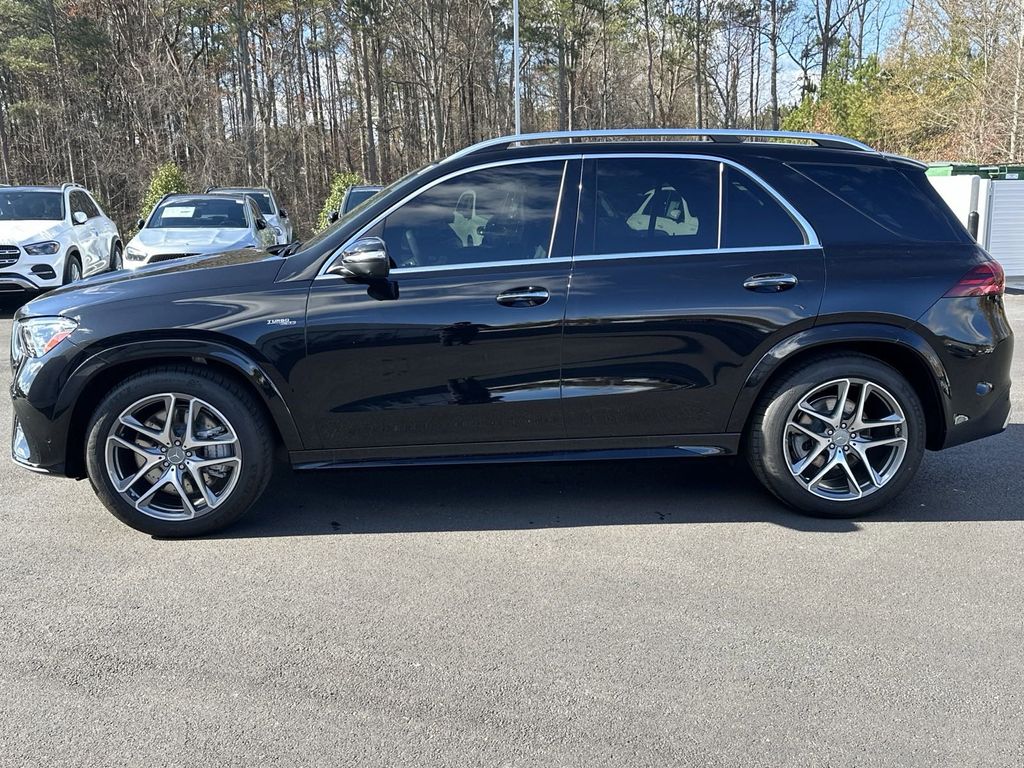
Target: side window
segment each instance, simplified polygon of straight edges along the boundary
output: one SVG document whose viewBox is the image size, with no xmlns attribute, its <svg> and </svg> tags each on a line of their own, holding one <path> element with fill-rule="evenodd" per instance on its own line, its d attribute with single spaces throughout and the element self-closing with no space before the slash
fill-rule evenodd
<svg viewBox="0 0 1024 768">
<path fill-rule="evenodd" d="M 603 254 L 712 249 L 718 247 L 720 164 L 710 160 L 662 158 L 611 158 L 597 160 L 593 187 L 594 217 L 594 253 Z"/>
<path fill-rule="evenodd" d="M 88 216 L 87 206 L 83 200 L 84 195 L 80 191 L 72 190 L 69 194 L 69 198 L 70 212 L 72 216 L 77 212 L 81 211 Z"/>
<path fill-rule="evenodd" d="M 729 248 L 786 246 L 805 244 L 803 231 L 779 202 L 760 185 L 735 168 L 726 166 L 724 171 L 722 247 Z"/>
<path fill-rule="evenodd" d="M 383 238 L 396 267 L 402 268 L 548 258 L 557 206 L 565 164 L 562 160 L 505 165 L 472 171 L 440 183 L 415 197 L 387 217 L 373 232 Z"/>
<path fill-rule="evenodd" d="M 90 219 L 101 215 L 98 206 L 88 193 L 82 193 L 83 203 L 86 206 L 84 210 L 86 214 Z"/>
</svg>

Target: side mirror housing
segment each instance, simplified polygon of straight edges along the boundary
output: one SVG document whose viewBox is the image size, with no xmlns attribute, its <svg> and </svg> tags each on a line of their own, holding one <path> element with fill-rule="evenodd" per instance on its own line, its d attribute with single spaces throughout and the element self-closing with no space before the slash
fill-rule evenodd
<svg viewBox="0 0 1024 768">
<path fill-rule="evenodd" d="M 141 229 L 144 228 L 145 222 L 144 218 L 139 218 L 136 223 L 137 225 L 137 229 Z"/>
<path fill-rule="evenodd" d="M 338 210 L 333 210 L 327 215 L 328 222 L 332 224 L 336 222 L 340 217 Z"/>
<path fill-rule="evenodd" d="M 281 219 L 288 219 L 288 212 L 284 209 L 279 209 L 278 213 Z"/>
<path fill-rule="evenodd" d="M 256 226 L 258 230 L 265 230 L 268 226 L 266 221 L 262 219 L 256 219 Z"/>
<path fill-rule="evenodd" d="M 364 280 L 378 280 L 387 278 L 390 267 L 390 261 L 385 243 L 378 237 L 366 237 L 358 240 L 334 259 L 333 263 L 327 268 L 326 273 Z"/>
<path fill-rule="evenodd" d="M 88 217 L 84 212 L 80 211 L 75 211 L 72 216 L 73 221 L 76 225 L 80 225 L 84 224 L 88 221 Z"/>
</svg>

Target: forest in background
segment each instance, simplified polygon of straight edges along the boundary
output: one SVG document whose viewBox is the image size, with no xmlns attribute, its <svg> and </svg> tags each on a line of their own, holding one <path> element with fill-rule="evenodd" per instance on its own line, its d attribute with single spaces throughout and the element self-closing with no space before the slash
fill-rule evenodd
<svg viewBox="0 0 1024 768">
<path fill-rule="evenodd" d="M 196 190 L 211 184 L 255 184 L 273 187 L 291 210 L 301 235 L 308 234 L 337 173 L 350 173 L 372 182 L 385 182 L 480 139 L 513 132 L 512 0 L 0 0 L 0 183 L 42 183 L 76 180 L 93 190 L 124 229 L 135 219 L 156 169 L 173 162 Z M 1005 162 L 1022 159 L 1021 93 L 1024 88 L 1024 1 L 1016 0 L 521 0 L 523 131 L 644 126 L 784 128 L 847 134 L 881 149 L 924 159 Z"/>
</svg>

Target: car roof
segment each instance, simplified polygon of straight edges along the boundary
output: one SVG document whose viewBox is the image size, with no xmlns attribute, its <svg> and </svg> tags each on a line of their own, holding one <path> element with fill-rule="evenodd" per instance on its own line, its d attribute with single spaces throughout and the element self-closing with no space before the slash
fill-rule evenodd
<svg viewBox="0 0 1024 768">
<path fill-rule="evenodd" d="M 173 200 L 180 200 L 184 199 L 191 200 L 215 200 L 220 201 L 224 199 L 235 199 L 242 201 L 248 199 L 248 194 L 223 194 L 201 193 L 171 193 L 162 198 L 161 202 L 165 202 Z"/>
</svg>

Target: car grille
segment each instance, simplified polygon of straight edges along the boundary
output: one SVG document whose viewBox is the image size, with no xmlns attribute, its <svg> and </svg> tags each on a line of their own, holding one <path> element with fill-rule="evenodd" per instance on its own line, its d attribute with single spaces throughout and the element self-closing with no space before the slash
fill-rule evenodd
<svg viewBox="0 0 1024 768">
<path fill-rule="evenodd" d="M 189 257 L 199 255 L 195 253 L 165 253 L 161 254 L 154 254 L 149 260 L 149 264 L 160 262 Z"/>
<path fill-rule="evenodd" d="M 13 265 L 19 260 L 20 254 L 20 250 L 17 246 L 9 245 L 0 245 L 0 267 Z"/>
</svg>

